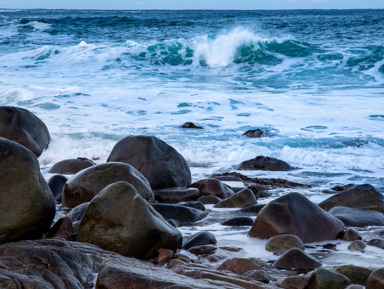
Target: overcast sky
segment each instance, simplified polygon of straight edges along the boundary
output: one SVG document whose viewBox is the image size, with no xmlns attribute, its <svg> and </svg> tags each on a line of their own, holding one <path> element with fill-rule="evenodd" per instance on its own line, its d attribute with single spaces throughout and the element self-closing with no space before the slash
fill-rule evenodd
<svg viewBox="0 0 384 289">
<path fill-rule="evenodd" d="M 95 0 L 0 0 L 0 8 L 50 8 L 54 9 L 58 8 L 73 9 L 342 9 L 365 8 L 384 8 L 384 0 L 268 0 L 184 0 Z"/>
</svg>

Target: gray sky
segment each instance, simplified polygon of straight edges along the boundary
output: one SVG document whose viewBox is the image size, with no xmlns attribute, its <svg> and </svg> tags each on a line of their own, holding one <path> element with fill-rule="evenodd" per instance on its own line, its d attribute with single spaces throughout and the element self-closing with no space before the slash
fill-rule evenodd
<svg viewBox="0 0 384 289">
<path fill-rule="evenodd" d="M 268 0 L 184 0 L 93 0 L 0 0 L 0 8 L 50 8 L 54 9 L 58 8 L 73 9 L 341 9 L 364 8 L 384 8 L 384 0 Z"/>
</svg>

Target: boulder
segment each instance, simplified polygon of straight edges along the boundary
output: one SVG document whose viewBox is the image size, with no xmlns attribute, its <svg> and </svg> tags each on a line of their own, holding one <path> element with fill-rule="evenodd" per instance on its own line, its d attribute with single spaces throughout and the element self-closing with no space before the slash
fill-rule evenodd
<svg viewBox="0 0 384 289">
<path fill-rule="evenodd" d="M 280 255 L 286 251 L 292 248 L 297 248 L 303 251 L 305 250 L 305 248 L 304 244 L 300 238 L 295 235 L 291 234 L 282 234 L 280 235 L 274 236 L 268 239 L 266 243 L 265 248 L 267 251 L 274 252 L 278 252 L 277 256 L 278 255 Z"/>
<path fill-rule="evenodd" d="M 200 193 L 198 189 L 196 188 L 166 188 L 168 189 L 156 190 L 153 191 L 155 199 L 159 202 L 162 203 L 174 203 L 185 202 L 189 201 L 196 200 L 200 197 Z"/>
<path fill-rule="evenodd" d="M 310 201 L 304 196 L 298 193 L 290 193 L 272 201 L 260 211 L 252 228 L 247 236 L 265 239 L 269 239 L 270 237 L 285 233 L 297 235 L 304 243 L 319 242 L 327 240 L 333 240 L 338 238 L 340 233 L 345 230 L 344 226 L 340 220 L 323 210 L 318 206 Z"/>
<path fill-rule="evenodd" d="M 304 252 L 297 248 L 293 248 L 288 250 L 274 262 L 274 266 L 279 269 L 294 270 L 305 272 L 308 272 L 316 268 L 321 267 L 321 263 L 314 257 L 309 254 Z"/>
<path fill-rule="evenodd" d="M 16 241 L 27 239 L 35 239 L 39 238 L 48 231 L 50 227 L 56 212 L 55 203 L 52 192 L 40 172 L 39 164 L 35 155 L 30 150 L 15 142 L 0 137 L 0 243 Z"/>
<path fill-rule="evenodd" d="M 96 164 L 92 161 L 86 158 L 80 158 L 80 157 L 76 159 L 69 159 L 63 160 L 53 165 L 48 172 L 54 174 L 65 174 L 69 175 L 71 174 L 75 174 L 82 170 L 95 165 Z"/>
<path fill-rule="evenodd" d="M 187 250 L 193 247 L 205 245 L 214 244 L 218 243 L 215 237 L 212 233 L 206 231 L 202 231 L 195 234 L 190 237 L 189 238 L 185 243 L 183 246 L 183 249 Z"/>
<path fill-rule="evenodd" d="M 236 169 L 239 170 L 256 170 L 275 171 L 289 171 L 293 169 L 289 164 L 281 160 L 274 158 L 262 156 L 257 156 L 256 158 L 245 161 L 238 165 Z"/>
<path fill-rule="evenodd" d="M 384 268 L 380 268 L 372 272 L 369 276 L 367 280 L 366 287 L 366 289 L 373 289 L 384 288 Z"/>
<path fill-rule="evenodd" d="M 218 197 L 213 195 L 208 195 L 210 196 L 203 196 L 199 198 L 198 197 L 198 201 L 199 201 L 203 204 L 215 204 L 219 203 L 222 199 Z"/>
<path fill-rule="evenodd" d="M 366 284 L 368 278 L 372 272 L 372 270 L 367 268 L 360 267 L 352 265 L 345 265 L 338 267 L 335 271 L 349 278 L 353 284 L 357 284 L 364 285 Z"/>
<path fill-rule="evenodd" d="M 351 242 L 348 247 L 349 250 L 354 251 L 358 251 L 364 253 L 364 249 L 366 248 L 366 245 L 364 241 L 360 240 L 356 240 L 352 242 Z"/>
<path fill-rule="evenodd" d="M 227 186 L 223 183 L 216 179 L 203 179 L 191 184 L 191 187 L 198 188 L 202 196 L 212 196 L 210 195 L 216 196 L 222 199 L 225 199 L 229 197 L 234 195 L 234 192 Z"/>
<path fill-rule="evenodd" d="M 70 218 L 68 217 L 65 217 L 61 218 L 51 227 L 46 236 L 47 238 L 51 238 L 55 237 L 56 238 L 60 238 L 64 239 L 68 241 L 72 241 L 73 239 L 73 234 L 74 234 L 72 222 Z"/>
<path fill-rule="evenodd" d="M 362 240 L 362 236 L 361 236 L 360 232 L 353 228 L 347 228 L 345 232 L 341 235 L 341 239 L 345 241 L 349 241 Z"/>
<path fill-rule="evenodd" d="M 109 156 L 107 162 L 123 162 L 131 165 L 141 172 L 148 180 L 153 190 L 158 190 L 166 188 L 179 187 L 188 187 L 191 183 L 191 173 L 188 165 L 184 158 L 172 147 L 163 141 L 153 136 L 128 136 L 117 143 Z"/>
<path fill-rule="evenodd" d="M 61 198 L 63 193 L 65 184 L 68 180 L 68 178 L 62 175 L 54 175 L 49 179 L 48 184 L 53 194 L 55 201 L 61 202 Z"/>
<path fill-rule="evenodd" d="M 181 246 L 182 237 L 180 232 L 163 219 L 136 190 L 131 184 L 124 182 L 117 182 L 106 187 L 95 197 L 91 201 L 85 213 L 80 225 L 77 240 L 83 242 L 94 244 L 106 250 L 116 252 L 122 255 L 142 259 L 150 259 L 157 253 L 158 249 L 163 248 L 170 249 L 174 251 L 178 250 Z"/>
<path fill-rule="evenodd" d="M 210 244 L 206 245 L 202 245 L 189 248 L 188 251 L 196 255 L 209 255 L 214 253 L 217 249 L 216 245 Z"/>
<path fill-rule="evenodd" d="M 325 210 L 328 211 L 337 206 L 341 206 L 359 209 L 368 210 L 378 211 L 384 213 L 384 196 L 376 190 L 373 186 L 368 184 L 354 186 L 331 197 L 321 202 L 319 206 Z"/>
<path fill-rule="evenodd" d="M 376 211 L 359 209 L 342 206 L 337 206 L 329 210 L 329 214 L 330 213 L 339 219 L 343 222 L 345 226 L 361 227 L 372 226 L 384 226 L 384 213 Z"/>
<path fill-rule="evenodd" d="M 188 122 L 184 123 L 181 127 L 181 128 L 198 129 L 204 129 L 203 127 L 196 125 L 192 122 Z"/>
<path fill-rule="evenodd" d="M 310 277 L 308 283 L 308 289 L 344 289 L 349 285 L 351 284 L 351 280 L 347 277 L 339 273 L 334 272 L 326 269 L 321 268 L 313 272 Z"/>
<path fill-rule="evenodd" d="M 89 204 L 89 202 L 85 202 L 87 203 L 83 203 L 71 209 L 69 213 L 68 212 L 68 217 L 70 218 L 72 222 L 81 221 Z"/>
<path fill-rule="evenodd" d="M 250 138 L 254 138 L 269 137 L 274 135 L 274 134 L 267 130 L 259 129 L 254 129 L 252 130 L 248 130 L 242 134 Z"/>
<path fill-rule="evenodd" d="M 180 205 L 164 204 L 152 204 L 152 207 L 161 215 L 167 220 L 174 220 L 181 224 L 188 223 L 193 223 L 205 218 L 208 214 L 207 212 L 197 209 Z"/>
<path fill-rule="evenodd" d="M 28 110 L 22 108 L 9 106 L 0 106 L 0 137 L 2 137 L 16 142 L 26 147 L 33 152 L 36 156 L 40 156 L 43 150 L 47 148 L 50 141 L 50 135 L 46 126 L 38 117 Z"/>
<path fill-rule="evenodd" d="M 378 238 L 374 238 L 370 240 L 366 243 L 369 245 L 374 246 L 378 248 L 384 249 L 384 239 Z"/>
<path fill-rule="evenodd" d="M 182 206 L 189 207 L 200 210 L 205 211 L 206 208 L 205 207 L 202 202 L 198 201 L 190 201 L 183 203 Z"/>
<path fill-rule="evenodd" d="M 242 208 L 257 204 L 257 202 L 256 198 L 253 193 L 250 189 L 246 188 L 238 192 L 234 195 L 214 205 L 215 208 Z"/>
<path fill-rule="evenodd" d="M 265 204 L 256 204 L 251 206 L 245 207 L 239 210 L 239 212 L 246 213 L 251 213 L 253 215 L 257 215 L 261 210 L 261 209 L 265 207 Z"/>
<path fill-rule="evenodd" d="M 232 272 L 236 274 L 242 275 L 249 271 L 253 270 L 257 270 L 261 269 L 261 266 L 255 262 L 250 259 L 244 258 L 231 258 L 222 263 L 217 269 L 220 270 L 227 270 Z"/>
<path fill-rule="evenodd" d="M 250 217 L 233 217 L 235 218 L 228 219 L 223 222 L 222 225 L 227 226 L 253 226 L 254 222 Z"/>
<path fill-rule="evenodd" d="M 268 284 L 269 283 L 271 279 L 266 271 L 262 269 L 258 269 L 260 270 L 252 270 L 248 271 L 243 275 L 252 278 L 253 280 L 260 281 L 260 282 Z"/>
<path fill-rule="evenodd" d="M 133 167 L 124 163 L 105 163 L 98 165 L 89 167 L 72 176 L 66 184 L 62 198 L 62 204 L 67 207 L 72 208 L 82 203 L 91 201 L 94 196 L 95 196 L 108 185 L 120 181 L 124 181 L 132 184 L 143 198 L 149 201 L 153 201 L 154 199 L 153 193 L 148 182 L 142 174 Z"/>
</svg>

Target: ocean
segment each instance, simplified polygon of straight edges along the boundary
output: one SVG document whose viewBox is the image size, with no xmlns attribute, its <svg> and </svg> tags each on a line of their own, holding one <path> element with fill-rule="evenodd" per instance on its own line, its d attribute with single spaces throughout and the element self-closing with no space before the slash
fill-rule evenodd
<svg viewBox="0 0 384 289">
<path fill-rule="evenodd" d="M 176 148 L 185 158 L 191 167 L 193 182 L 213 174 L 234 171 L 237 164 L 260 155 L 274 157 L 288 162 L 296 170 L 288 172 L 251 171 L 244 174 L 255 177 L 278 177 L 311 185 L 310 189 L 298 190 L 316 203 L 329 196 L 320 192 L 335 185 L 370 183 L 380 191 L 384 192 L 384 10 L 322 10 L 228 11 L 195 10 L 179 11 L 145 10 L 111 11 L 87 10 L 16 10 L 0 9 L 0 105 L 18 106 L 30 110 L 46 123 L 52 138 L 50 145 L 39 159 L 43 173 L 48 178 L 48 170 L 55 163 L 63 159 L 85 157 L 100 163 L 105 162 L 115 142 L 129 135 L 154 135 Z M 224 232 L 222 226 L 212 223 L 209 228 L 225 235 L 227 243 L 240 242 L 244 248 L 251 241 L 242 237 L 246 232 L 233 231 L 232 235 Z M 271 136 L 263 138 L 249 138 L 243 135 L 245 131 L 259 128 L 271 132 Z M 205 129 L 184 129 L 179 127 L 186 122 L 193 122 Z M 287 192 L 277 192 L 273 197 Z"/>
</svg>

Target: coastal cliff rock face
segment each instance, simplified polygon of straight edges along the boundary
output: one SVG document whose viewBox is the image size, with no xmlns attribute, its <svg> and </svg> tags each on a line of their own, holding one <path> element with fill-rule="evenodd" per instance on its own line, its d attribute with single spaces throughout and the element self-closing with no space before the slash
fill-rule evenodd
<svg viewBox="0 0 384 289">
<path fill-rule="evenodd" d="M 174 187 L 188 187 L 191 183 L 191 173 L 188 165 L 184 158 L 172 147 L 167 144 L 163 141 L 153 136 L 128 136 L 117 143 L 109 156 L 107 162 L 123 162 L 131 165 L 141 172 L 148 180 L 152 189 L 157 190 Z"/>
<path fill-rule="evenodd" d="M 153 193 L 148 182 L 142 174 L 133 167 L 124 163 L 106 163 L 87 168 L 74 175 L 66 184 L 64 190 L 62 198 L 62 204 L 67 207 L 72 208 L 82 203 L 91 201 L 94 196 L 95 196 L 108 185 L 120 181 L 124 181 L 132 184 L 141 196 L 148 201 L 153 201 L 154 197 Z"/>
<path fill-rule="evenodd" d="M 0 138 L 0 243 L 15 241 L 26 239 L 34 239 L 39 238 L 48 230 L 55 215 L 55 202 L 52 194 L 46 182 L 40 172 L 39 164 L 34 154 L 23 146 L 15 142 Z"/>
<path fill-rule="evenodd" d="M 241 163 L 241 164 L 237 166 L 237 170 L 256 170 L 275 171 L 289 171 L 293 169 L 289 164 L 281 160 L 274 158 L 262 156 L 257 156 L 256 158 L 245 161 Z"/>
<path fill-rule="evenodd" d="M 371 185 L 367 184 L 360 185 L 354 186 L 335 195 L 325 200 L 319 204 L 320 207 L 327 211 L 337 206 L 341 206 L 359 209 L 378 211 L 384 213 L 384 196 L 380 193 Z"/>
<path fill-rule="evenodd" d="M 43 150 L 47 148 L 50 141 L 50 135 L 46 126 L 38 117 L 28 110 L 16 107 L 8 106 L 0 106 L 0 137 L 12 140 L 26 147 L 33 152 L 36 156 L 40 156 Z"/>
<path fill-rule="evenodd" d="M 53 165 L 49 171 L 49 173 L 60 174 L 75 174 L 82 170 L 95 165 L 96 164 L 92 161 L 88 159 L 84 158 L 79 158 L 75 159 L 69 159 L 63 160 Z"/>
<path fill-rule="evenodd" d="M 222 199 L 225 199 L 234 195 L 234 192 L 230 188 L 220 181 L 216 179 L 203 179 L 191 184 L 191 187 L 198 188 L 202 196 L 216 196 Z"/>
<path fill-rule="evenodd" d="M 295 234 L 305 243 L 317 242 L 337 239 L 339 234 L 344 230 L 344 226 L 342 222 L 335 217 L 321 209 L 319 206 L 311 202 L 305 197 L 298 193 L 290 193 L 274 200 L 264 207 L 259 213 L 253 226 L 248 235 L 251 237 L 266 239 L 279 234 Z"/>
<path fill-rule="evenodd" d="M 158 249 L 163 248 L 170 249 L 174 251 L 178 250 L 181 246 L 182 240 L 181 233 L 156 212 L 147 201 L 142 198 L 131 184 L 124 182 L 118 182 L 108 186 L 99 193 L 89 204 L 80 225 L 77 240 L 83 242 L 94 244 L 106 250 L 116 252 L 122 255 L 142 259 L 148 259 L 155 256 Z"/>
</svg>

